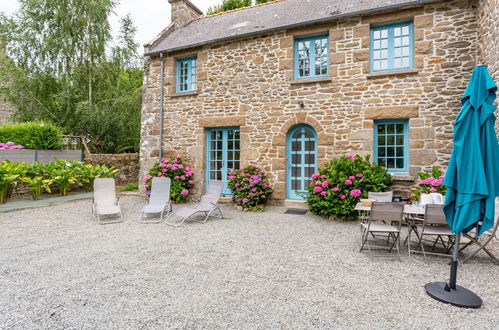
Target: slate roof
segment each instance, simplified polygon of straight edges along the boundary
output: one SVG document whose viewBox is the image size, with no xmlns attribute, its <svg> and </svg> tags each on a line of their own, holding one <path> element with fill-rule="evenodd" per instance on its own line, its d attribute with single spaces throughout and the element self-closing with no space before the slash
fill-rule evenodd
<svg viewBox="0 0 499 330">
<path fill-rule="evenodd" d="M 404 8 L 421 6 L 426 3 L 438 2 L 443 0 L 283 0 L 256 6 L 216 15 L 208 16 L 193 20 L 181 28 L 171 31 L 167 30 L 164 34 L 157 39 L 146 53 L 148 55 L 185 49 L 216 42 L 259 34 L 298 26 L 324 22 L 350 16 L 354 16 Z"/>
</svg>

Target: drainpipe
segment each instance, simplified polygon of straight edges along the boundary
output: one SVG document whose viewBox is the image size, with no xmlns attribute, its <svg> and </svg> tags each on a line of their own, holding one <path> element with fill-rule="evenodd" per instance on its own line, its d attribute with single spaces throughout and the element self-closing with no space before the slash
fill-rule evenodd
<svg viewBox="0 0 499 330">
<path fill-rule="evenodd" d="M 161 73 L 160 78 L 160 122 L 159 143 L 159 159 L 160 163 L 163 156 L 163 128 L 164 106 L 164 59 L 163 52 L 161 52 L 160 55 L 160 69 Z"/>
</svg>

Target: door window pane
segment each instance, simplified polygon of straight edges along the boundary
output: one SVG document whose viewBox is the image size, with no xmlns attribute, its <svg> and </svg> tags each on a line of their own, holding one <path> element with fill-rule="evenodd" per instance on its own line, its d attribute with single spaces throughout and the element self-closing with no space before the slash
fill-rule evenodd
<svg viewBox="0 0 499 330">
<path fill-rule="evenodd" d="M 375 161 L 380 165 L 388 168 L 389 172 L 407 172 L 408 169 L 407 158 L 408 153 L 407 148 L 408 148 L 406 139 L 407 133 L 407 121 L 401 122 L 376 122 L 375 127 L 375 143 L 377 144 L 375 148 Z"/>
<path fill-rule="evenodd" d="M 288 162 L 287 175 L 288 197 L 295 199 L 302 199 L 307 192 L 307 188 L 311 181 L 311 175 L 317 171 L 316 157 L 317 159 L 317 139 L 314 131 L 308 127 L 303 126 L 293 130 L 288 137 Z"/>
<path fill-rule="evenodd" d="M 231 192 L 227 187 L 227 179 L 228 173 L 234 169 L 238 169 L 240 165 L 240 152 L 239 147 L 240 143 L 239 138 L 239 129 L 233 128 L 218 128 L 216 129 L 209 129 L 207 133 L 208 141 L 207 145 L 208 147 L 207 153 L 208 163 L 208 180 L 223 180 L 226 184 L 224 190 L 224 194 L 228 194 Z"/>
</svg>

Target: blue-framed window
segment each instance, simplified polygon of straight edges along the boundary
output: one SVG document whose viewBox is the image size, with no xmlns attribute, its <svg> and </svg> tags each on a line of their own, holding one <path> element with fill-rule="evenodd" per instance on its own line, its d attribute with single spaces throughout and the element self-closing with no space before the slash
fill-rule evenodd
<svg viewBox="0 0 499 330">
<path fill-rule="evenodd" d="M 371 71 L 374 72 L 403 69 L 409 69 L 413 67 L 413 22 L 405 22 L 387 25 L 372 27 L 370 37 L 370 61 Z"/>
<path fill-rule="evenodd" d="M 176 67 L 176 92 L 179 93 L 188 92 L 192 92 L 197 90 L 197 57 L 190 57 L 188 58 L 178 59 Z"/>
<path fill-rule="evenodd" d="M 207 186 L 211 180 L 220 180 L 224 181 L 225 185 L 223 193 L 227 195 L 231 193 L 227 185 L 228 182 L 227 177 L 232 170 L 240 168 L 240 132 L 239 127 L 224 127 L 220 128 L 210 128 L 206 130 L 207 144 L 206 162 L 207 166 L 206 175 Z"/>
<path fill-rule="evenodd" d="M 287 141 L 286 190 L 287 199 L 304 199 L 307 194 L 311 180 L 311 176 L 317 171 L 317 159 L 318 155 L 317 151 L 318 145 L 317 135 L 314 129 L 308 125 L 303 124 L 295 127 L 288 134 Z"/>
<path fill-rule="evenodd" d="M 376 163 L 387 168 L 392 173 L 407 173 L 409 168 L 409 164 L 408 131 L 408 120 L 390 120 L 388 121 L 376 121 L 374 129 L 374 158 Z"/>
<path fill-rule="evenodd" d="M 303 38 L 296 38 L 294 44 L 294 75 L 295 79 L 302 79 L 326 77 L 329 75 L 329 56 L 330 52 L 329 43 L 329 35 L 322 35 L 318 36 Z"/>
</svg>

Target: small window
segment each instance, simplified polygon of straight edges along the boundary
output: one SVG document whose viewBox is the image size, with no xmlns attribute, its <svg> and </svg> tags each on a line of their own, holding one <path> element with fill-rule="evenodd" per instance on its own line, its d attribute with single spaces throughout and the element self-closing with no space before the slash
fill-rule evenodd
<svg viewBox="0 0 499 330">
<path fill-rule="evenodd" d="M 374 146 L 374 158 L 376 163 L 387 168 L 392 173 L 408 173 L 408 128 L 407 121 L 375 121 Z"/>
<path fill-rule="evenodd" d="M 197 57 L 186 58 L 177 60 L 176 83 L 176 89 L 177 93 L 192 92 L 197 90 Z"/>
<path fill-rule="evenodd" d="M 371 52 L 370 57 L 371 71 L 373 72 L 402 69 L 409 69 L 413 67 L 413 27 L 412 22 L 405 22 L 407 23 L 402 23 L 380 26 L 371 28 Z"/>
<path fill-rule="evenodd" d="M 314 78 L 327 77 L 329 74 L 329 39 L 327 35 L 295 39 L 295 43 L 294 47 L 295 53 L 294 63 L 295 71 L 295 79 L 301 79 Z"/>
</svg>

